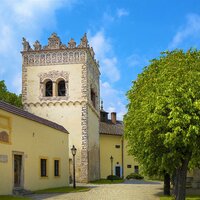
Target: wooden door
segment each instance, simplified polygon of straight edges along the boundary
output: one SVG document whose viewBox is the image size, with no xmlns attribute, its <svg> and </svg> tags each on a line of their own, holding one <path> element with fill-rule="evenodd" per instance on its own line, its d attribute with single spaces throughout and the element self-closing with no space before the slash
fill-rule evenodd
<svg viewBox="0 0 200 200">
<path fill-rule="evenodd" d="M 115 169 L 115 175 L 119 177 L 120 177 L 120 166 L 116 166 Z"/>
</svg>

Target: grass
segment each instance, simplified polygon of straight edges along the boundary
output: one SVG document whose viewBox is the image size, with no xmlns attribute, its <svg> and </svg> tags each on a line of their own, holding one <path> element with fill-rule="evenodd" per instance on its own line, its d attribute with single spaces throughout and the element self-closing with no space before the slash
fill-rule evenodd
<svg viewBox="0 0 200 200">
<path fill-rule="evenodd" d="M 72 187 L 60 187 L 58 188 L 51 188 L 42 190 L 34 191 L 35 194 L 42 194 L 57 193 L 63 193 L 78 192 L 83 192 L 88 191 L 91 189 L 87 187 L 76 187 L 76 189 L 75 189 Z M 0 200 L 30 200 L 30 198 L 24 197 L 19 197 L 7 195 L 5 196 L 3 195 L 2 197 L 0 194 Z"/>
<path fill-rule="evenodd" d="M 200 200 L 200 196 L 188 196 L 187 195 L 186 200 Z M 160 200 L 174 200 L 174 198 L 170 197 L 160 197 Z"/>
<path fill-rule="evenodd" d="M 0 200 L 30 200 L 30 198 L 20 197 L 10 196 L 6 196 L 2 195 L 4 196 L 0 196 Z"/>
<path fill-rule="evenodd" d="M 55 193 L 63 193 L 78 192 L 83 192 L 88 191 L 91 189 L 87 187 L 76 187 L 76 189 L 75 189 L 72 187 L 60 187 L 58 188 L 51 188 L 42 190 L 34 191 L 34 193 L 39 194 Z"/>
<path fill-rule="evenodd" d="M 101 180 L 92 181 L 89 183 L 98 184 L 113 184 L 122 183 L 125 181 L 123 179 L 117 180 L 113 180 L 113 181 L 105 179 L 99 179 Z"/>
</svg>

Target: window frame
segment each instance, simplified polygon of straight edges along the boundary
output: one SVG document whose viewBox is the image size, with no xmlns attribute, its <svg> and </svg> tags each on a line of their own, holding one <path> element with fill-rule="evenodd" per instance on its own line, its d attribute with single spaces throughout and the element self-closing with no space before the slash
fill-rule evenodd
<svg viewBox="0 0 200 200">
<path fill-rule="evenodd" d="M 40 178 L 48 178 L 48 157 L 40 157 L 39 162 L 39 174 Z M 45 160 L 46 161 L 45 166 L 45 175 L 41 174 L 43 173 L 42 170 L 42 160 Z"/>
<path fill-rule="evenodd" d="M 60 158 L 54 158 L 53 161 L 53 174 L 55 178 L 59 178 L 61 175 L 61 165 Z M 56 162 L 57 160 L 58 164 L 57 168 L 56 167 Z M 56 168 L 57 170 L 56 172 Z"/>
<path fill-rule="evenodd" d="M 50 100 L 55 101 L 64 100 L 68 100 L 69 98 L 69 72 L 67 71 L 57 71 L 53 70 L 46 73 L 41 73 L 39 74 L 40 82 L 40 95 L 39 99 L 42 101 L 46 101 Z M 60 80 L 64 80 L 65 84 L 65 95 L 63 96 L 59 96 L 58 93 L 58 87 L 57 85 Z M 52 96 L 46 96 L 46 85 L 45 85 L 49 80 L 52 81 L 53 84 L 52 89 Z"/>
<path fill-rule="evenodd" d="M 66 96 L 66 81 L 63 79 L 58 79 L 57 82 L 56 87 L 57 91 L 56 95 L 59 97 L 62 97 Z M 59 85 L 62 81 L 64 84 L 64 88 L 62 88 L 64 91 L 64 95 L 60 95 L 59 92 L 60 94 L 60 90 Z M 62 91 L 61 92 L 62 94 Z"/>
<path fill-rule="evenodd" d="M 49 79 L 47 79 L 44 84 L 44 97 L 53 97 L 53 88 L 54 90 L 53 85 L 53 81 Z M 47 95 L 47 83 L 50 83 L 51 81 L 51 95 Z"/>
</svg>

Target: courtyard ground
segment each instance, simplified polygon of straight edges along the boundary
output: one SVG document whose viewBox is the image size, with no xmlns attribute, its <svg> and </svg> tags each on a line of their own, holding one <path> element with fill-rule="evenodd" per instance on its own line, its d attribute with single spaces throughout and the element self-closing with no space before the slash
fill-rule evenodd
<svg viewBox="0 0 200 200">
<path fill-rule="evenodd" d="M 159 182 L 151 181 L 144 182 L 146 181 L 130 181 L 132 180 L 119 184 L 107 184 L 103 185 L 91 184 L 84 184 L 84 186 L 88 186 L 91 187 L 91 190 L 87 192 L 72 193 L 62 194 L 49 194 L 35 195 L 29 196 L 33 199 L 38 200 L 46 199 L 44 200 L 100 200 L 159 200 L 158 194 L 162 194 L 163 183 Z"/>
</svg>

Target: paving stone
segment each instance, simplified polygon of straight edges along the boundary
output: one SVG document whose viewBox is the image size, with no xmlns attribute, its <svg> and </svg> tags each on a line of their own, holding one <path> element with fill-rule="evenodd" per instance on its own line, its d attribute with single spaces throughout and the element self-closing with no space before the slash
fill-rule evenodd
<svg viewBox="0 0 200 200">
<path fill-rule="evenodd" d="M 43 200 L 41 199 L 50 200 L 159 200 L 158 194 L 162 194 L 163 185 L 159 182 L 155 182 L 133 181 L 125 181 L 125 183 L 119 184 L 105 184 L 101 185 L 91 184 L 78 184 L 78 185 L 91 187 L 91 190 L 87 192 L 70 193 L 66 194 L 55 194 L 51 195 L 49 194 L 37 195 L 33 195 L 30 197 L 36 200 Z"/>
</svg>

